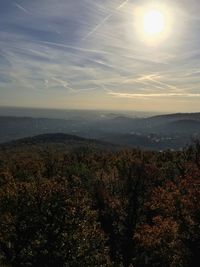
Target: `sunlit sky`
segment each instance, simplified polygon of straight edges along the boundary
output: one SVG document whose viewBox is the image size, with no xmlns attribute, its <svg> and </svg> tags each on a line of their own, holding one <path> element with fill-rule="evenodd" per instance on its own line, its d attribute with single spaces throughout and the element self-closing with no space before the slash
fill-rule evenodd
<svg viewBox="0 0 200 267">
<path fill-rule="evenodd" d="M 180 112 L 194 112 L 199 111 L 200 93 L 200 0 L 169 0 L 162 1 L 136 0 L 17 0 L 0 0 L 0 106 L 16 106 L 54 108 L 132 110 L 147 111 Z M 161 21 L 162 25 L 154 29 L 148 27 L 148 18 L 154 14 L 155 7 L 161 10 L 161 14 L 157 16 Z M 146 10 L 142 18 L 141 10 Z"/>
</svg>

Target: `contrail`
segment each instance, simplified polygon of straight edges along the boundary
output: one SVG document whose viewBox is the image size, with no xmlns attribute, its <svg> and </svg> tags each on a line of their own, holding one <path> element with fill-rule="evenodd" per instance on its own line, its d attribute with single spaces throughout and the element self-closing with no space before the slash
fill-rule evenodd
<svg viewBox="0 0 200 267">
<path fill-rule="evenodd" d="M 145 84 L 146 83 L 147 84 L 149 84 L 145 82 L 148 82 L 149 81 L 159 85 L 164 86 L 170 89 L 178 91 L 181 91 L 181 89 L 179 89 L 175 86 L 169 84 L 165 82 L 162 82 L 158 80 L 156 80 L 157 75 L 153 74 L 151 75 L 147 75 L 139 78 L 138 81 L 139 83 L 140 81 L 144 83 Z"/>
<path fill-rule="evenodd" d="M 27 14 L 31 15 L 29 14 L 32 14 L 26 9 L 22 6 L 16 3 L 13 4 L 17 7 L 17 8 L 21 10 Z"/>
<path fill-rule="evenodd" d="M 91 31 L 83 38 L 82 39 L 82 40 L 86 40 L 86 39 L 97 31 L 104 23 L 112 17 L 112 14 L 109 15 L 102 20 L 95 28 Z"/>
<path fill-rule="evenodd" d="M 73 46 L 59 43 L 54 42 L 42 41 L 38 41 L 38 43 L 46 44 L 48 45 L 52 45 L 58 47 L 68 48 L 73 50 L 82 51 L 80 52 L 96 53 L 108 54 L 110 53 L 102 50 L 96 50 L 88 49 L 80 47 Z"/>
<path fill-rule="evenodd" d="M 186 97 L 191 98 L 196 97 L 200 97 L 200 94 L 196 93 L 197 94 L 193 93 L 151 93 L 147 94 L 129 93 L 124 93 L 109 91 L 108 94 L 113 96 L 125 98 L 147 98 L 149 97 L 154 98 L 159 97 L 157 98 L 164 97 Z"/>
<path fill-rule="evenodd" d="M 85 36 L 81 39 L 84 40 L 85 40 L 96 32 L 102 25 L 112 17 L 114 12 L 112 12 L 102 20 L 96 27 Z M 127 0 L 123 2 L 116 8 L 115 9 L 116 12 L 118 10 L 125 6 L 128 2 L 130 0 Z"/>
<path fill-rule="evenodd" d="M 115 9 L 118 10 L 125 6 L 128 2 L 130 0 L 127 0 L 123 2 L 120 6 Z"/>
<path fill-rule="evenodd" d="M 72 92 L 76 92 L 75 91 L 72 87 L 71 88 L 68 82 L 61 79 L 59 79 L 55 77 L 50 77 L 52 78 L 50 79 L 55 81 L 66 89 L 67 89 Z"/>
</svg>

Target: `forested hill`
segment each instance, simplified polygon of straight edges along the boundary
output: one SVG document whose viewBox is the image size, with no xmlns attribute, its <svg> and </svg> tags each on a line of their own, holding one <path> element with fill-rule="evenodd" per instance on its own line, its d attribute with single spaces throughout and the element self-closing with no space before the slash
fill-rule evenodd
<svg viewBox="0 0 200 267">
<path fill-rule="evenodd" d="M 11 267 L 25 266 L 40 267 L 100 267 L 156 267 L 198 267 L 200 260 L 200 233 L 199 229 L 200 221 L 200 144 L 197 142 L 181 152 L 164 152 L 142 151 L 138 149 L 114 151 L 99 149 L 99 142 L 93 141 L 96 145 L 91 149 L 85 149 L 79 144 L 92 142 L 81 137 L 57 135 L 41 136 L 12 143 L 0 150 L 0 266 Z M 77 145 L 76 149 L 68 149 L 69 141 Z M 106 149 L 108 144 L 103 144 Z"/>
<path fill-rule="evenodd" d="M 51 134 L 60 133 L 80 136 L 89 139 L 95 139 L 122 146 L 135 147 L 139 147 L 143 149 L 164 150 L 168 149 L 181 150 L 194 139 L 200 138 L 200 113 L 176 114 L 163 115 L 145 118 L 128 117 L 117 114 L 107 114 L 107 116 L 99 114 L 94 114 L 92 111 L 86 116 L 81 117 L 81 111 L 79 116 L 73 116 L 67 113 L 65 119 L 53 118 L 55 119 L 35 117 L 8 117 L 0 116 L 0 143 L 2 143 L 43 134 Z"/>
<path fill-rule="evenodd" d="M 21 151 L 25 150 L 30 151 L 32 150 L 37 151 L 53 149 L 55 153 L 57 150 L 58 152 L 63 151 L 71 151 L 77 149 L 83 148 L 88 149 L 92 149 L 108 151 L 113 151 L 117 150 L 122 149 L 122 147 L 106 142 L 101 141 L 93 139 L 89 139 L 81 137 L 74 135 L 65 134 L 61 133 L 57 133 L 53 134 L 44 134 L 32 137 L 24 138 L 9 142 L 1 144 L 0 145 L 0 151 L 3 150 Z"/>
<path fill-rule="evenodd" d="M 159 115 L 151 117 L 151 119 L 160 119 L 165 120 L 163 119 L 172 120 L 199 120 L 200 122 L 200 113 L 198 112 L 196 113 L 177 113 L 171 114 Z"/>
</svg>

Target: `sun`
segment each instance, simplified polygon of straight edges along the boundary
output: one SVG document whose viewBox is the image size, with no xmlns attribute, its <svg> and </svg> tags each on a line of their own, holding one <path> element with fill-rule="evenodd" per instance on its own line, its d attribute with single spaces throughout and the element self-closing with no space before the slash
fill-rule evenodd
<svg viewBox="0 0 200 267">
<path fill-rule="evenodd" d="M 153 10 L 153 9 L 148 11 L 144 14 L 143 21 L 143 29 L 146 34 L 150 35 L 154 35 L 161 34 L 163 31 L 164 33 L 165 27 L 166 19 L 164 14 L 157 10 Z"/>
<path fill-rule="evenodd" d="M 139 6 L 135 8 L 134 13 L 134 23 L 135 31 L 137 34 L 139 39 L 146 43 L 147 44 L 152 45 L 156 45 L 167 39 L 171 33 L 172 29 L 173 19 L 173 13 L 169 7 L 165 5 L 161 4 L 148 4 L 150 5 Z"/>
</svg>

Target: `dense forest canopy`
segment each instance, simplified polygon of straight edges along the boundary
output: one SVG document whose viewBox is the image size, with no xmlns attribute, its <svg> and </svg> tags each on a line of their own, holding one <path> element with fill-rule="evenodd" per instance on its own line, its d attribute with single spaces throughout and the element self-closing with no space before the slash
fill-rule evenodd
<svg viewBox="0 0 200 267">
<path fill-rule="evenodd" d="M 55 148 L 55 146 L 43 147 L 41 143 L 33 146 L 26 144 L 20 148 L 1 147 L 0 152 L 0 256 L 1 266 L 10 266 L 14 267 L 23 266 L 57 266 L 64 267 L 91 266 L 142 267 L 146 266 L 151 267 L 157 266 L 168 267 L 199 267 L 200 235 L 199 225 L 200 221 L 200 144 L 197 142 L 181 152 L 158 152 L 134 150 L 108 151 L 101 150 L 89 145 L 72 150 Z"/>
</svg>

